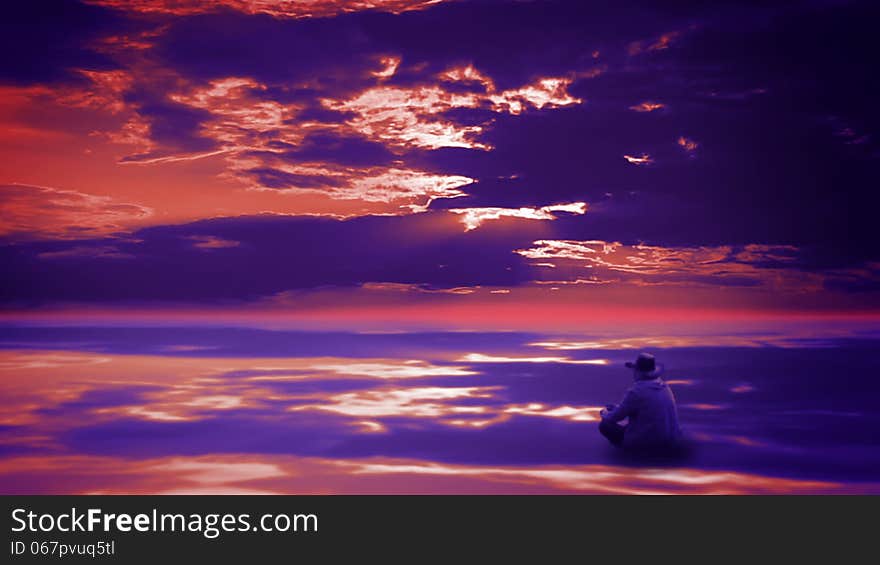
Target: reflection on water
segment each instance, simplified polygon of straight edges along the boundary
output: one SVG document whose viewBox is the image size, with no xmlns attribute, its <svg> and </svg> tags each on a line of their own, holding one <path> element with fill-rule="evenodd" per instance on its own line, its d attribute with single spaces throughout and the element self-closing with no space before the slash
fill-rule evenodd
<svg viewBox="0 0 880 565">
<path fill-rule="evenodd" d="M 880 462 L 880 417 L 873 401 L 880 389 L 876 342 L 867 338 L 764 336 L 639 338 L 456 333 L 406 334 L 334 334 L 215 328 L 49 328 L 4 326 L 0 328 L 0 486 L 3 493 L 83 492 L 366 493 L 386 492 L 477 493 L 595 492 L 614 493 L 880 492 L 874 473 Z M 600 407 L 619 399 L 631 375 L 621 365 L 633 356 L 632 347 L 650 347 L 666 365 L 668 380 L 679 400 L 682 422 L 694 447 L 687 460 L 650 464 L 620 458 L 595 431 Z"/>
<path fill-rule="evenodd" d="M 752 474 L 712 470 L 631 468 L 602 465 L 550 465 L 510 466 L 446 464 L 412 460 L 371 458 L 345 459 L 248 454 L 244 455 L 203 456 L 133 459 L 99 456 L 16 457 L 5 460 L 0 466 L 0 473 L 9 485 L 5 492 L 26 492 L 108 494 L 134 493 L 139 494 L 346 494 L 521 493 L 542 494 L 565 493 L 651 494 L 673 493 L 690 494 L 801 493 L 846 493 L 847 486 L 828 481 L 768 477 Z"/>
</svg>

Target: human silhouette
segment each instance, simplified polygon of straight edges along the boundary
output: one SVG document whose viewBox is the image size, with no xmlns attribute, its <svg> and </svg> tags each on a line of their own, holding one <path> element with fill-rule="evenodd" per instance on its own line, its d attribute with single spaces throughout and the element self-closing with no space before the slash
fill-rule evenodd
<svg viewBox="0 0 880 565">
<path fill-rule="evenodd" d="M 614 446 L 633 452 L 648 452 L 655 453 L 674 450 L 679 447 L 681 435 L 674 396 L 668 385 L 660 378 L 665 368 L 656 363 L 654 356 L 648 353 L 640 353 L 635 362 L 627 362 L 625 367 L 633 369 L 634 381 L 619 405 L 609 405 L 601 411 L 599 430 Z M 629 420 L 625 426 L 619 423 L 625 419 Z"/>
</svg>

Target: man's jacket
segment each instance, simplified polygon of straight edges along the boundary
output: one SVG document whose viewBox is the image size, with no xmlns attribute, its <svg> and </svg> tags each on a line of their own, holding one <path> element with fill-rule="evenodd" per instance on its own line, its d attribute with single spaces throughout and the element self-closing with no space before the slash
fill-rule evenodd
<svg viewBox="0 0 880 565">
<path fill-rule="evenodd" d="M 666 383 L 660 377 L 647 380 L 636 380 L 626 393 L 622 402 L 606 414 L 604 419 L 617 423 L 628 417 L 629 421 L 625 429 L 623 447 L 647 447 L 671 445 L 679 441 L 681 435 L 674 396 Z"/>
</svg>

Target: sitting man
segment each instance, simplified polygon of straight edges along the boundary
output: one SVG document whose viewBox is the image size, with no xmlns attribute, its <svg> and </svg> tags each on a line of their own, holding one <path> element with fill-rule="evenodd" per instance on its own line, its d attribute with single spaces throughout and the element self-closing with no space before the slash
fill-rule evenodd
<svg viewBox="0 0 880 565">
<path fill-rule="evenodd" d="M 633 369 L 634 381 L 619 405 L 610 405 L 601 411 L 600 433 L 604 436 L 615 446 L 634 451 L 660 452 L 676 448 L 681 438 L 681 431 L 679 425 L 675 400 L 672 392 L 668 386 L 660 377 L 663 372 L 662 365 L 658 368 L 653 355 L 646 353 L 640 353 L 635 363 L 627 362 L 626 367 Z M 627 418 L 629 423 L 625 426 L 618 423 Z"/>
</svg>

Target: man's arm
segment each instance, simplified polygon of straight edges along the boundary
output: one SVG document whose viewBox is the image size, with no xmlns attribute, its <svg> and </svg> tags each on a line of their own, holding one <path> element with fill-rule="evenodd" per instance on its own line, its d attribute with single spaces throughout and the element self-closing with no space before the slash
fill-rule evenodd
<svg viewBox="0 0 880 565">
<path fill-rule="evenodd" d="M 604 412 L 602 416 L 603 420 L 607 420 L 615 423 L 620 421 L 635 413 L 636 409 L 637 401 L 636 395 L 632 389 L 629 389 L 625 395 L 621 403 L 611 410 Z"/>
</svg>

